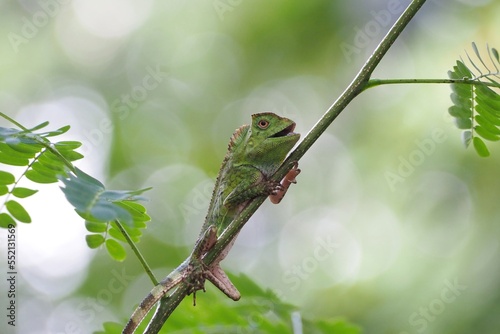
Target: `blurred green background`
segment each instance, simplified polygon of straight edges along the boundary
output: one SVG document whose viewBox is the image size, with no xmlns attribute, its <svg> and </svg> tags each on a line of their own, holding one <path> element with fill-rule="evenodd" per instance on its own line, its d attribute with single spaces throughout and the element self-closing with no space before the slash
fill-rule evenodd
<svg viewBox="0 0 500 334">
<path fill-rule="evenodd" d="M 305 135 L 350 81 L 409 1 L 400 0 L 310 1 L 169 1 L 94 0 L 82 1 L 25 1 L 0 3 L 0 109 L 28 127 L 49 119 L 53 127 L 69 124 L 73 127 L 65 138 L 82 141 L 85 158 L 76 165 L 104 182 L 111 189 L 134 189 L 153 185 L 146 208 L 153 218 L 139 246 L 159 278 L 164 276 L 188 255 L 203 221 L 214 181 L 233 129 L 250 121 L 250 114 L 269 110 L 297 121 L 296 131 Z M 363 328 L 365 333 L 498 333 L 500 326 L 499 208 L 498 203 L 500 147 L 490 144 L 492 158 L 480 159 L 472 149 L 465 150 L 448 111 L 450 88 L 446 85 L 383 86 L 365 92 L 349 106 L 299 163 L 303 173 L 279 207 L 265 203 L 244 229 L 223 267 L 233 273 L 244 273 L 263 288 L 273 290 L 281 299 L 298 306 L 302 316 L 313 319 L 345 318 Z M 87 333 L 99 329 L 104 321 L 124 322 L 152 286 L 131 252 L 124 263 L 114 263 L 104 250 L 89 250 L 85 246 L 83 221 L 73 212 L 54 184 L 26 203 L 35 222 L 18 227 L 18 333 Z M 487 44 L 499 48 L 498 25 L 500 2 L 491 0 L 429 0 L 380 64 L 374 78 L 445 78 L 459 56 L 465 58 L 473 40 L 484 52 Z M 210 312 L 210 298 L 226 298 L 219 293 L 198 296 L 197 312 Z"/>
</svg>

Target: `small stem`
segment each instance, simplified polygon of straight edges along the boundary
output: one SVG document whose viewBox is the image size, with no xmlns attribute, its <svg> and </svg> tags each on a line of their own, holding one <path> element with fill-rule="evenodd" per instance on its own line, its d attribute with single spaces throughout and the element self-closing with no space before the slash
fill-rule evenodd
<svg viewBox="0 0 500 334">
<path fill-rule="evenodd" d="M 21 129 L 25 131 L 29 130 L 28 129 L 18 122 L 16 121 L 12 118 L 1 112 L 0 113 L 0 117 L 2 117 L 15 125 Z"/>
<path fill-rule="evenodd" d="M 130 236 L 121 223 L 117 220 L 114 221 L 120 231 L 125 238 L 143 267 L 146 272 L 150 278 L 154 286 L 158 285 L 158 282 L 153 273 L 142 254 L 137 247 L 133 241 Z"/>
<path fill-rule="evenodd" d="M 36 140 L 48 150 L 62 160 L 63 162 L 68 168 L 71 172 L 75 173 L 76 169 L 73 164 L 69 161 L 56 149 L 51 146 L 53 144 L 51 143 L 46 143 L 42 140 L 40 140 L 37 138 L 34 139 Z"/>
<path fill-rule="evenodd" d="M 475 85 L 479 84 L 491 87 L 497 87 L 499 86 L 491 82 L 485 82 L 475 79 L 466 78 L 462 79 L 370 79 L 366 85 L 364 86 L 363 91 L 377 86 L 393 84 L 456 84 Z"/>
<path fill-rule="evenodd" d="M 358 73 L 351 83 L 340 96 L 325 113 L 322 118 L 318 121 L 298 146 L 289 156 L 273 178 L 275 180 L 282 179 L 292 166 L 294 161 L 298 161 L 328 127 L 353 99 L 367 87 L 371 75 L 387 52 L 398 37 L 426 1 L 427 0 L 413 0 L 391 28 Z"/>
</svg>

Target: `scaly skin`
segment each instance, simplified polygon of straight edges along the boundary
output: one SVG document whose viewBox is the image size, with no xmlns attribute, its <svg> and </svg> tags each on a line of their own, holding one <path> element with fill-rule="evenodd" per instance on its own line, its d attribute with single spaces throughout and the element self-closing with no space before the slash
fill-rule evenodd
<svg viewBox="0 0 500 334">
<path fill-rule="evenodd" d="M 228 151 L 224 159 L 217 178 L 207 215 L 199 236 L 192 253 L 187 259 L 152 290 L 141 303 L 135 311 L 124 329 L 123 334 L 132 334 L 153 305 L 180 283 L 188 285 L 188 294 L 195 293 L 199 290 L 204 290 L 204 283 L 206 279 L 210 281 L 229 297 L 234 300 L 239 300 L 240 294 L 220 267 L 220 263 L 228 254 L 237 236 L 236 234 L 230 243 L 210 266 L 204 265 L 203 256 L 217 243 L 217 238 L 230 224 L 233 220 L 248 204 L 250 200 L 260 196 L 269 196 L 274 205 L 280 202 L 291 183 L 295 183 L 295 178 L 300 172 L 296 164 L 288 173 L 280 184 L 269 179 L 279 167 L 291 149 L 299 139 L 300 135 L 293 132 L 295 125 L 293 121 L 271 113 L 252 114 L 252 124 L 243 126 L 237 129 L 232 136 L 228 147 Z"/>
</svg>

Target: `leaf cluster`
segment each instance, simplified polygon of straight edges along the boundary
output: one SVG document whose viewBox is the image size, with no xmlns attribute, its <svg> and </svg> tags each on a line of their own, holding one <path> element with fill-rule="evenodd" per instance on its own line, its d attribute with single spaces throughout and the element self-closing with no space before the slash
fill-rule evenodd
<svg viewBox="0 0 500 334">
<path fill-rule="evenodd" d="M 35 194 L 37 190 L 18 186 L 19 181 L 24 177 L 36 183 L 53 183 L 58 181 L 58 175 L 66 175 L 67 165 L 76 160 L 81 159 L 82 155 L 74 150 L 81 146 L 81 143 L 74 141 L 63 141 L 52 143 L 48 138 L 60 135 L 68 131 L 70 127 L 66 126 L 54 131 L 36 133 L 36 131 L 45 127 L 50 123 L 44 122 L 30 129 L 23 128 L 22 130 L 0 127 L 0 163 L 18 167 L 24 167 L 22 174 L 17 179 L 12 173 L 5 171 L 0 171 L 0 196 L 6 196 L 1 208 L 5 207 L 7 212 L 0 213 L 0 227 L 5 228 L 18 222 L 31 223 L 31 217 L 25 208 L 17 201 L 11 198 L 25 198 Z"/>
<path fill-rule="evenodd" d="M 145 208 L 135 201 L 146 199 L 141 194 L 148 189 L 129 191 L 107 190 L 101 182 L 80 170 L 76 168 L 74 173 L 70 173 L 66 178 L 60 178 L 65 187 L 61 188 L 69 202 L 74 206 L 75 210 L 85 221 L 85 225 L 90 234 L 86 236 L 86 242 L 90 248 L 96 248 L 104 244 L 109 254 L 117 261 L 123 261 L 126 256 L 125 249 L 120 242 L 128 243 L 127 236 L 132 242 L 137 243 L 142 235 L 141 229 L 146 228 L 146 223 L 151 219 L 146 213 Z"/>
<path fill-rule="evenodd" d="M 467 55 L 469 61 L 474 70 L 466 66 L 463 61 L 458 60 L 452 70 L 448 72 L 449 79 L 464 80 L 462 83 L 451 83 L 452 93 L 450 97 L 453 104 L 449 109 L 450 115 L 454 117 L 456 126 L 460 129 L 464 130 L 462 134 L 462 141 L 467 148 L 471 142 L 479 156 L 486 157 L 491 155 L 484 141 L 500 141 L 500 96 L 495 89 L 500 87 L 500 59 L 498 51 L 494 48 L 487 48 L 488 57 L 489 61 L 484 61 L 479 52 L 475 43 L 471 44 L 478 61 L 484 68 L 483 70 Z M 490 69 L 492 66 L 494 70 Z"/>
<path fill-rule="evenodd" d="M 17 222 L 31 223 L 32 219 L 28 212 L 19 201 L 11 198 L 21 199 L 34 195 L 38 190 L 19 186 L 22 177 L 39 184 L 49 184 L 61 181 L 65 185 L 61 189 L 78 214 L 85 219 L 85 225 L 90 234 L 86 236 L 86 242 L 90 248 L 96 248 L 104 244 L 108 252 L 115 260 L 122 261 L 126 255 L 122 242 L 129 243 L 137 243 L 142 235 L 141 229 L 145 228 L 150 218 L 146 213 L 146 209 L 136 201 L 145 200 L 141 195 L 146 189 L 127 191 L 107 190 L 102 183 L 74 166 L 72 162 L 84 157 L 76 151 L 82 144 L 77 141 L 65 141 L 53 142 L 50 138 L 65 134 L 71 126 L 65 126 L 53 131 L 39 132 L 50 123 L 45 122 L 28 129 L 0 112 L 1 116 L 16 124 L 20 129 L 0 127 L 0 163 L 22 168 L 20 176 L 16 178 L 11 172 L 0 170 L 0 196 L 5 196 L 0 212 L 0 227 L 7 228 L 11 226 L 15 226 Z"/>
</svg>

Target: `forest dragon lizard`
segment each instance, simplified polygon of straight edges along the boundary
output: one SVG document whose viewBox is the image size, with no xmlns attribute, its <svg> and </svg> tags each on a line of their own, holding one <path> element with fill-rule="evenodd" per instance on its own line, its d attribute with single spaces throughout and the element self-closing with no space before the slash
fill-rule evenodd
<svg viewBox="0 0 500 334">
<path fill-rule="evenodd" d="M 267 112 L 252 115 L 252 124 L 242 126 L 235 131 L 230 140 L 227 153 L 224 159 L 217 178 L 206 218 L 195 246 L 190 256 L 170 274 L 156 286 L 150 292 L 135 310 L 123 331 L 123 334 L 132 334 L 151 308 L 164 296 L 171 290 L 180 284 L 184 284 L 188 286 L 187 294 L 195 293 L 199 290 L 204 290 L 204 283 L 207 279 L 229 297 L 235 301 L 240 299 L 240 294 L 220 266 L 220 262 L 225 258 L 233 245 L 237 235 L 233 236 L 231 241 L 209 267 L 203 261 L 203 256 L 217 243 L 217 239 L 233 220 L 248 204 L 253 199 L 260 196 L 269 196 L 272 203 L 277 204 L 281 201 L 291 183 L 295 183 L 295 178 L 300 172 L 296 163 L 280 183 L 269 179 L 276 171 L 292 148 L 299 139 L 300 134 L 294 133 L 295 122 L 286 118 Z"/>
</svg>

